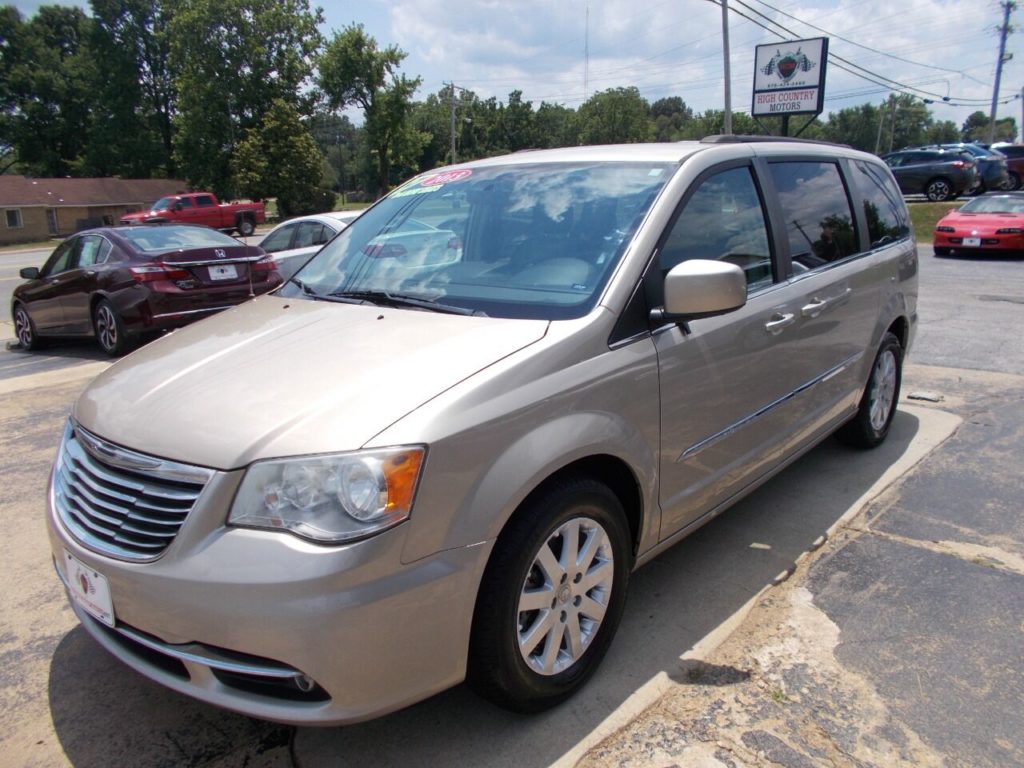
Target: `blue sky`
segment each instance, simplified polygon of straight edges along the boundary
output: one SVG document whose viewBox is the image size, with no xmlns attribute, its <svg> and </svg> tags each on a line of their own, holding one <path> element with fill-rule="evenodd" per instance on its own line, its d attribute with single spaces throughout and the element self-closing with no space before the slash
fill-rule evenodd
<svg viewBox="0 0 1024 768">
<path fill-rule="evenodd" d="M 721 6 L 705 0 L 364 0 L 356 3 L 324 2 L 325 35 L 354 22 L 363 24 L 382 46 L 395 44 L 409 54 L 402 71 L 423 78 L 419 99 L 450 82 L 502 101 L 516 88 L 536 106 L 543 100 L 576 108 L 597 90 L 635 85 L 648 100 L 676 94 L 698 112 L 723 105 Z M 748 6 L 785 26 L 787 39 L 830 36 L 830 52 L 937 101 L 931 108 L 937 119 L 951 119 L 959 125 L 974 110 L 989 111 L 999 42 L 996 30 L 1003 17 L 998 0 L 774 0 L 742 0 Z M 729 0 L 733 109 L 750 111 L 755 46 L 782 40 L 734 12 L 754 15 L 735 0 Z M 890 88 L 858 78 L 830 63 L 826 86 L 825 112 L 869 102 L 878 104 L 888 96 Z M 1003 69 L 1001 98 L 1013 100 L 999 106 L 999 116 L 1014 116 L 1021 126 L 1024 52 L 1016 56 L 1024 31 L 1009 36 L 1007 51 L 1014 55 Z M 15 2 L 24 15 L 32 14 L 39 2 Z M 1014 19 L 1024 27 L 1024 8 Z"/>
</svg>

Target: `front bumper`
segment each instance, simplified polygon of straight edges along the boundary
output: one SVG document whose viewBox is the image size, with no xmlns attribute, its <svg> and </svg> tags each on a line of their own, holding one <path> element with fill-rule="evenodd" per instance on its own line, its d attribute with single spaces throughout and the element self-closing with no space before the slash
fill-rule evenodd
<svg viewBox="0 0 1024 768">
<path fill-rule="evenodd" d="M 948 252 L 954 252 L 967 254 L 994 253 L 1024 253 L 1024 233 L 1007 233 L 998 234 L 993 232 L 975 233 L 959 231 L 950 233 L 938 232 L 933 232 L 933 249 L 939 253 Z M 974 238 L 978 241 L 969 245 L 965 244 L 966 238 Z"/>
<path fill-rule="evenodd" d="M 391 712 L 459 683 L 464 677 L 470 625 L 477 587 L 490 546 L 483 544 L 441 552 L 408 565 L 400 561 L 408 524 L 369 539 L 340 547 L 318 547 L 287 534 L 223 527 L 226 511 L 217 512 L 217 504 L 232 498 L 240 473 L 218 473 L 166 553 L 152 562 L 132 563 L 97 554 L 75 541 L 56 512 L 51 487 L 48 526 L 54 559 L 60 574 L 66 552 L 107 578 L 114 606 L 115 627 L 109 628 L 72 603 L 85 629 L 112 654 L 149 678 L 197 699 L 254 717 L 298 725 L 332 725 L 356 722 Z"/>
</svg>

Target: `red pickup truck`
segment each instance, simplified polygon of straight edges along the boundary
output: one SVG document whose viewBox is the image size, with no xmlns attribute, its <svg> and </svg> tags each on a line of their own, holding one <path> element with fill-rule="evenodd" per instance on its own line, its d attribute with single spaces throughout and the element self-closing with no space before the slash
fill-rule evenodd
<svg viewBox="0 0 1024 768">
<path fill-rule="evenodd" d="M 157 201 L 149 211 L 125 214 L 120 219 L 121 225 L 174 222 L 198 224 L 225 231 L 237 231 L 242 237 L 253 234 L 256 224 L 265 222 L 265 209 L 262 202 L 250 203 L 220 204 L 212 193 L 204 192 L 196 192 L 165 197 Z"/>
</svg>

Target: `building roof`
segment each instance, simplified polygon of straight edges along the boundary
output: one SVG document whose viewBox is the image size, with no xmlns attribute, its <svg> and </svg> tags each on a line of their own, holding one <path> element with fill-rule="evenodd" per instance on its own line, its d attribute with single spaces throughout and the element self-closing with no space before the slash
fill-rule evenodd
<svg viewBox="0 0 1024 768">
<path fill-rule="evenodd" d="M 188 188 L 183 180 L 169 179 L 72 178 L 33 178 L 17 175 L 0 175 L 0 207 L 45 207 L 49 208 L 70 206 L 78 207 L 134 205 L 152 202 L 162 197 L 180 192 Z"/>
</svg>

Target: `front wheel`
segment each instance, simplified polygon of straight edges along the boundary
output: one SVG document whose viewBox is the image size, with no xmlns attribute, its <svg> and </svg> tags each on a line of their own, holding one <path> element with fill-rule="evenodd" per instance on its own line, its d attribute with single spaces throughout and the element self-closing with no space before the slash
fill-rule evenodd
<svg viewBox="0 0 1024 768">
<path fill-rule="evenodd" d="M 96 305 L 93 315 L 94 332 L 97 341 L 103 350 L 110 356 L 121 356 L 129 350 L 131 345 L 119 316 L 109 301 L 103 300 Z"/>
<path fill-rule="evenodd" d="M 851 446 L 865 449 L 877 447 L 885 440 L 895 414 L 901 383 L 903 351 L 898 338 L 891 333 L 886 333 L 875 359 L 869 379 L 855 416 L 840 429 L 837 435 L 842 441 Z"/>
<path fill-rule="evenodd" d="M 624 608 L 631 557 L 630 539 L 621 502 L 605 485 L 587 478 L 562 481 L 525 504 L 499 537 L 481 585 L 474 614 L 467 674 L 468 683 L 479 695 L 500 706 L 518 712 L 537 712 L 558 704 L 579 690 L 594 672 L 611 643 Z"/>
<path fill-rule="evenodd" d="M 13 317 L 16 336 L 21 347 L 27 351 L 35 350 L 40 348 L 41 344 L 33 322 L 22 304 L 17 304 L 14 310 Z"/>
</svg>

